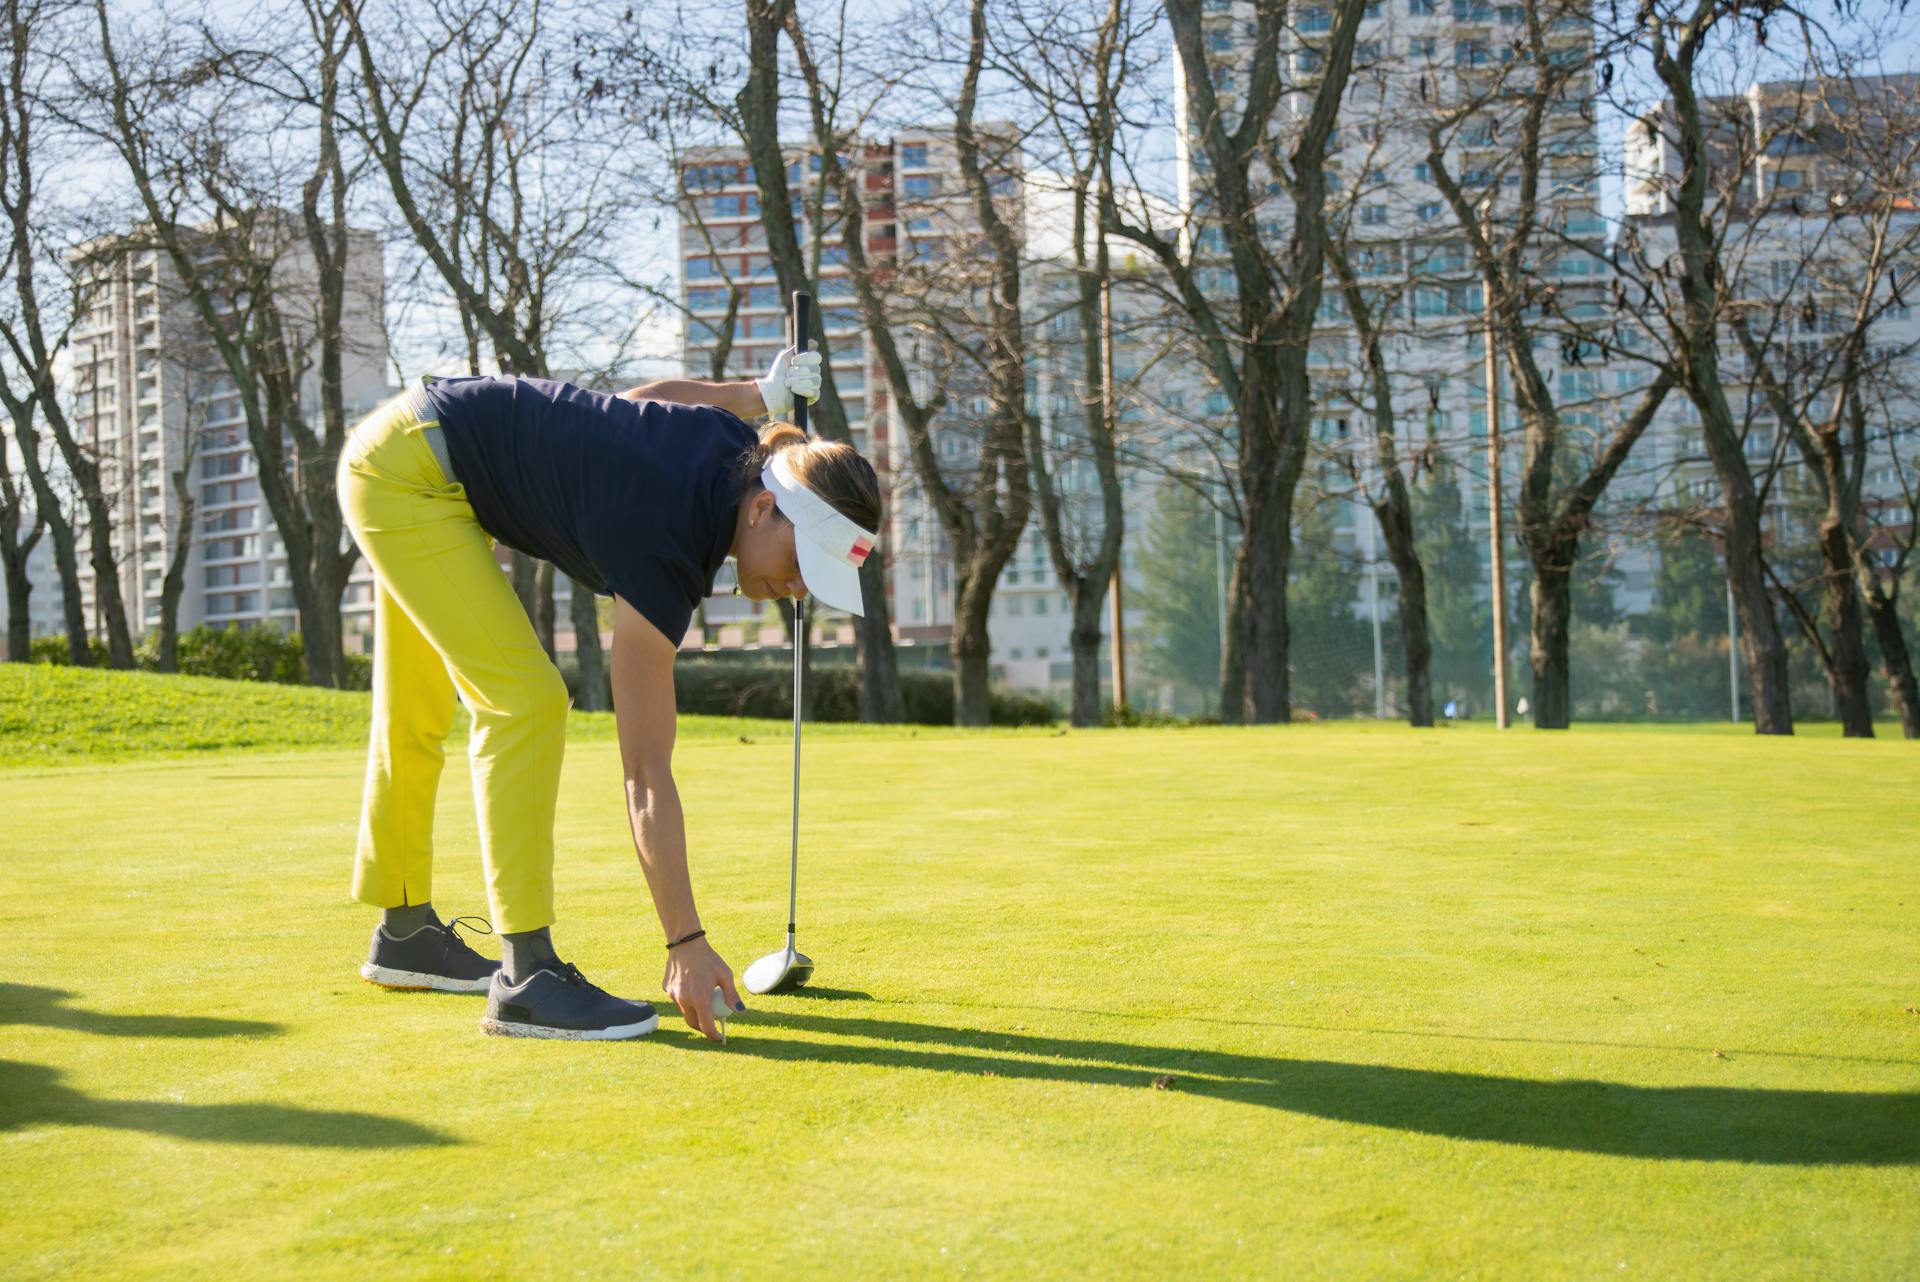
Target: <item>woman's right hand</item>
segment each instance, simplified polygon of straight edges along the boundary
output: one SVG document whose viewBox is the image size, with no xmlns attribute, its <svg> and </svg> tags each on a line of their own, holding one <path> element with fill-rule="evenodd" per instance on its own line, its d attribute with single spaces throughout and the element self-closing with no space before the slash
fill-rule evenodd
<svg viewBox="0 0 1920 1282">
<path fill-rule="evenodd" d="M 768 374 L 757 382 L 768 416 L 778 419 L 788 418 L 793 412 L 795 396 L 810 402 L 816 401 L 821 392 L 820 354 L 816 351 L 794 352 L 789 349 L 779 352 Z"/>
<path fill-rule="evenodd" d="M 670 950 L 662 987 L 690 1025 L 715 1041 L 724 1040 L 712 1008 L 712 995 L 716 987 L 720 989 L 728 1005 L 737 1012 L 743 1012 L 745 1007 L 739 996 L 732 971 L 703 936 Z"/>
</svg>

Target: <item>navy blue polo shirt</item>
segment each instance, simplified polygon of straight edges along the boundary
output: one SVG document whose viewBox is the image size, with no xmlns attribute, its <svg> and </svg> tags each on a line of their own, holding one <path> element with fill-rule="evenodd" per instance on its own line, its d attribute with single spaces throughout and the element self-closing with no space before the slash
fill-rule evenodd
<svg viewBox="0 0 1920 1282">
<path fill-rule="evenodd" d="M 678 645 L 729 551 L 739 500 L 736 466 L 757 441 L 757 433 L 739 418 L 716 408 L 623 399 L 547 379 L 483 376 L 428 379 L 425 390 L 441 426 L 453 470 L 481 526 L 500 543 L 551 563 L 592 592 L 620 596 Z"/>
</svg>

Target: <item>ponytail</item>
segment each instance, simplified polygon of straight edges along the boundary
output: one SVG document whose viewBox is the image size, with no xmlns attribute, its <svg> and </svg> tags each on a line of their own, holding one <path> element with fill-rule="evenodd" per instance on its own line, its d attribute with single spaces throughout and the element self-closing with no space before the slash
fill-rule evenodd
<svg viewBox="0 0 1920 1282">
<path fill-rule="evenodd" d="M 863 529 L 877 532 L 880 528 L 882 512 L 877 477 L 870 463 L 847 443 L 810 437 L 806 431 L 786 421 L 772 421 L 760 430 L 758 442 L 742 454 L 736 473 L 743 499 L 763 487 L 759 476 L 775 454 L 788 452 L 787 460 L 798 480 Z"/>
</svg>

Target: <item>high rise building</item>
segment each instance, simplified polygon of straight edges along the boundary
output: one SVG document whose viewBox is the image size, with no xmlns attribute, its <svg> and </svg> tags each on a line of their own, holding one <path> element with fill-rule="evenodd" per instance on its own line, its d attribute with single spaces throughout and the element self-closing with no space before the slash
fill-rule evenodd
<svg viewBox="0 0 1920 1282">
<path fill-rule="evenodd" d="M 135 635 L 160 623 L 162 581 L 179 540 L 190 540 L 178 625 L 297 626 L 284 548 L 259 488 L 259 465 L 249 442 L 239 394 L 169 256 L 138 238 L 87 246 L 75 255 L 92 271 L 89 305 L 73 331 L 69 410 L 77 436 L 101 459 L 102 483 L 112 505 L 122 594 Z M 343 360 L 343 387 L 349 422 L 387 396 L 383 248 L 376 234 L 354 230 L 349 236 L 342 330 L 349 338 Z M 299 329 L 296 302 L 312 293 L 315 271 L 304 243 L 289 237 L 274 283 L 291 331 Z M 362 561 L 342 598 L 348 635 L 371 631 L 372 575 Z M 309 371 L 300 390 L 308 419 L 319 427 L 318 371 Z M 89 616 L 98 630 L 93 571 L 82 556 L 81 589 Z M 184 482 L 194 502 L 192 528 L 182 531 L 176 482 Z"/>
</svg>

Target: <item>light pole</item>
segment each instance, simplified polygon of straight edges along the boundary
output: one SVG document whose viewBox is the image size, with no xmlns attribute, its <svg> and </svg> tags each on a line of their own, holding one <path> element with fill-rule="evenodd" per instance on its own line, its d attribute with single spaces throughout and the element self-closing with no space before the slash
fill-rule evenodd
<svg viewBox="0 0 1920 1282">
<path fill-rule="evenodd" d="M 1370 458 L 1364 463 L 1361 482 L 1362 512 L 1355 515 L 1364 523 L 1367 534 L 1368 599 L 1372 633 L 1373 663 L 1376 694 L 1376 719 L 1385 720 L 1387 716 L 1380 606 L 1377 517 L 1371 502 L 1372 462 Z"/>
<path fill-rule="evenodd" d="M 1490 564 L 1493 629 L 1496 726 L 1503 730 L 1509 727 L 1507 690 L 1508 678 L 1504 541 L 1501 476 L 1498 373 L 1495 351 L 1495 311 L 1491 285 L 1483 282 L 1485 324 L 1484 376 L 1485 380 L 1488 456 Z M 1492 203 L 1490 199 L 1482 207 L 1482 227 L 1487 255 L 1492 253 Z"/>
<path fill-rule="evenodd" d="M 1733 591 L 1729 582 L 1726 589 L 1729 650 L 1729 690 L 1732 721 L 1737 724 L 1741 719 L 1739 689 L 1739 670 L 1737 620 Z"/>
</svg>

